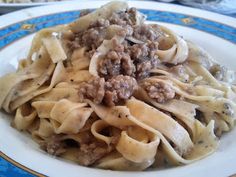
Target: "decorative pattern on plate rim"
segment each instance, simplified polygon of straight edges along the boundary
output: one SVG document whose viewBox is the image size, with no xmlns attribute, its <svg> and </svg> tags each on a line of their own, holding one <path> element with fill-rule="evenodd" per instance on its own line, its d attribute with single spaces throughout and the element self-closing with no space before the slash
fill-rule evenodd
<svg viewBox="0 0 236 177">
<path fill-rule="evenodd" d="M 42 175 L 42 174 L 28 168 L 20 164 L 9 157 L 5 155 L 5 154 L 0 151 L 0 176 L 3 177 L 15 177 L 13 176 L 22 177 L 32 177 L 36 176 L 39 177 L 45 177 L 45 175 Z"/>
<path fill-rule="evenodd" d="M 152 21 L 169 23 L 188 27 L 196 29 L 201 31 L 206 32 L 226 40 L 232 43 L 236 44 L 236 28 L 225 24 L 194 16 L 188 15 L 172 12 L 155 10 L 143 9 L 139 9 L 140 11 L 148 16 L 147 20 Z M 40 30 L 44 28 L 69 23 L 73 21 L 79 17 L 80 11 L 75 11 L 62 12 L 48 15 L 46 15 L 37 17 L 25 20 L 5 27 L 0 29 L 0 50 L 12 43 L 22 38 Z M 7 176 L 27 177 L 40 176 L 44 176 L 43 174 L 39 173 L 28 168 L 18 163 L 0 151 L 0 174 Z"/>
<path fill-rule="evenodd" d="M 236 44 L 236 28 L 230 26 L 225 24 L 205 19 L 199 17 L 182 14 L 173 12 L 154 10 L 142 9 L 138 9 L 142 12 L 148 16 L 147 20 L 152 21 L 163 22 L 168 23 L 185 26 L 206 32 L 224 39 Z M 22 21 L 8 26 L 4 28 L 0 29 L 0 50 L 15 41 L 21 38 L 47 27 L 69 23 L 78 18 L 80 11 L 69 11 L 67 12 L 57 13 L 38 17 Z"/>
</svg>

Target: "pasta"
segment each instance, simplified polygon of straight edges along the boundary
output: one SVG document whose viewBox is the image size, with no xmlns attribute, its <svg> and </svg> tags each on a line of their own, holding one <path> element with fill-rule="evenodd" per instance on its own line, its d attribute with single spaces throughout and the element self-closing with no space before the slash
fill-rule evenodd
<svg viewBox="0 0 236 177">
<path fill-rule="evenodd" d="M 155 24 L 145 24 L 145 15 L 130 7 L 124 2 L 113 1 L 90 13 L 81 15 L 76 21 L 66 25 L 41 30 L 34 37 L 28 56 L 20 61 L 16 72 L 7 74 L 0 78 L 0 106 L 3 111 L 14 115 L 12 126 L 20 131 L 28 132 L 41 148 L 52 155 L 71 160 L 81 165 L 105 169 L 135 171 L 153 168 L 188 164 L 201 159 L 216 151 L 222 134 L 234 128 L 236 115 L 236 104 L 235 73 L 218 64 L 207 52 L 195 44 L 184 39 L 165 27 Z"/>
</svg>

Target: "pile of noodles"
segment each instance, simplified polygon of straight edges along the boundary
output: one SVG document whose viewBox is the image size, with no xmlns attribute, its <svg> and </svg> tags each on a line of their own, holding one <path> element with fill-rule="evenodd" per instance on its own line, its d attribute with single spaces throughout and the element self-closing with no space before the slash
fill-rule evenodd
<svg viewBox="0 0 236 177">
<path fill-rule="evenodd" d="M 140 87 L 131 98 L 122 105 L 110 107 L 100 104 L 96 104 L 91 101 L 79 102 L 78 91 L 79 85 L 97 75 L 97 63 L 111 48 L 111 40 L 115 38 L 121 43 L 125 39 L 115 34 L 116 30 L 111 26 L 109 37 L 104 41 L 91 58 L 85 55 L 85 48 L 78 48 L 70 56 L 64 45 L 66 37 L 60 39 L 60 34 L 68 34 L 86 30 L 91 23 L 101 18 L 107 19 L 113 12 L 124 11 L 128 8 L 126 2 L 112 2 L 68 25 L 55 27 L 41 30 L 35 35 L 27 58 L 20 61 L 16 72 L 7 74 L 0 78 L 0 107 L 7 112 L 15 115 L 12 125 L 19 130 L 29 132 L 34 140 L 40 144 L 47 142 L 51 136 L 60 135 L 62 140 L 73 140 L 80 144 L 87 138 L 100 143 L 100 148 L 108 152 L 93 164 L 93 167 L 117 170 L 143 170 L 152 166 L 188 164 L 207 156 L 215 151 L 218 145 L 218 139 L 215 135 L 216 130 L 219 136 L 224 132 L 230 131 L 234 126 L 235 122 L 236 103 L 235 86 L 229 82 L 217 81 L 208 70 L 216 62 L 202 49 L 194 44 L 185 40 L 167 28 L 159 26 L 169 40 L 166 40 L 168 48 L 163 48 L 156 51 L 156 55 L 164 63 L 175 65 L 182 63 L 183 71 L 183 77 L 174 73 L 165 65 L 152 71 L 153 76 L 145 79 L 154 82 L 162 81 L 170 86 L 178 96 L 164 103 L 159 103 L 149 97 L 145 90 Z M 80 147 L 67 147 L 59 156 L 78 162 L 77 158 Z M 228 106 L 231 110 L 231 114 L 226 114 Z M 200 117 L 195 116 L 197 112 L 201 112 Z"/>
</svg>

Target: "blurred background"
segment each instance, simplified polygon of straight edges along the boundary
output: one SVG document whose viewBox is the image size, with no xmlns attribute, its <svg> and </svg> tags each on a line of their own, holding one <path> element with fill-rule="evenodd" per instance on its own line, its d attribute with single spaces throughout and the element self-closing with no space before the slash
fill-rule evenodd
<svg viewBox="0 0 236 177">
<path fill-rule="evenodd" d="M 236 0 L 159 0 L 159 1 L 171 3 L 177 3 L 185 5 L 190 6 L 207 10 L 212 11 L 219 13 L 236 17 Z"/>
<path fill-rule="evenodd" d="M 167 3 L 171 3 L 183 5 L 207 10 L 212 11 L 230 16 L 235 17 L 236 17 L 236 0 L 151 0 L 153 1 L 157 1 Z M 66 1 L 69 3 L 69 1 L 91 1 L 93 0 L 0 0 L 0 15 L 7 13 L 24 8 L 32 7 L 33 6 L 53 4 L 58 3 L 63 3 Z"/>
</svg>

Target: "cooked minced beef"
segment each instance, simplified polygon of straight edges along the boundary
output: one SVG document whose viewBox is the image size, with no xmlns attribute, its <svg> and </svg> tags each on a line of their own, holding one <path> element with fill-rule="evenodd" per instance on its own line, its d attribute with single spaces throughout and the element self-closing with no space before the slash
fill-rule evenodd
<svg viewBox="0 0 236 177">
<path fill-rule="evenodd" d="M 145 44 L 135 44 L 131 46 L 127 49 L 131 57 L 134 61 L 139 61 L 143 59 L 149 55 L 149 50 L 147 45 Z"/>
<path fill-rule="evenodd" d="M 150 98 L 155 99 L 157 102 L 162 103 L 163 103 L 169 100 L 174 98 L 175 96 L 175 92 L 171 87 L 171 86 L 161 81 L 157 82 L 145 81 L 142 85 L 142 86 L 146 91 Z"/>
<path fill-rule="evenodd" d="M 81 100 L 88 99 L 92 100 L 94 103 L 98 104 L 102 102 L 105 92 L 104 86 L 105 88 L 105 82 L 104 78 L 95 78 L 90 80 L 86 83 L 81 84 L 79 91 L 80 92 L 78 92 L 81 99 Z"/>
<path fill-rule="evenodd" d="M 104 148 L 105 145 L 105 147 L 107 146 L 102 143 L 95 141 L 95 142 L 88 144 L 82 144 L 79 149 L 77 157 L 78 161 L 79 164 L 87 166 L 91 165 L 108 153 L 109 153 L 109 150 Z"/>
<path fill-rule="evenodd" d="M 89 29 L 96 28 L 105 28 L 109 26 L 110 24 L 109 20 L 102 19 L 98 19 L 98 20 L 90 24 Z"/>
<path fill-rule="evenodd" d="M 86 46 L 90 56 L 95 52 L 97 47 L 102 43 L 106 36 L 106 28 L 110 25 L 115 24 L 121 26 L 122 29 L 118 35 L 124 35 L 125 39 L 121 44 L 115 39 L 112 40 L 113 49 L 107 52 L 103 59 L 98 64 L 98 74 L 100 78 L 96 78 L 86 83 L 82 84 L 79 93 L 82 99 L 89 99 L 98 104 L 102 102 L 109 106 L 113 106 L 129 98 L 133 93 L 137 86 L 136 78 L 139 81 L 149 76 L 152 69 L 156 68 L 159 62 L 156 52 L 158 49 L 158 41 L 161 36 L 160 29 L 158 32 L 158 27 L 154 25 L 146 25 L 142 23 L 142 20 L 138 22 L 138 26 L 136 20 L 137 13 L 136 9 L 132 8 L 124 12 L 115 13 L 107 20 L 101 19 L 91 24 L 87 30 L 76 34 L 79 45 Z M 167 86 L 164 87 L 160 82 L 160 86 L 158 85 L 147 88 L 153 98 L 157 99 L 161 103 L 173 95 L 170 94 Z M 153 93 L 154 89 L 156 94 Z"/>
<path fill-rule="evenodd" d="M 111 23 L 107 20 L 103 19 L 100 19 L 96 21 L 92 23 L 91 23 L 87 30 L 80 32 L 74 35 L 76 36 L 73 41 L 73 44 L 77 46 L 83 46 L 87 47 L 87 51 L 95 49 L 100 46 L 104 39 L 105 39 L 106 35 L 106 29 L 110 24 Z"/>
<path fill-rule="evenodd" d="M 150 41 L 157 41 L 160 36 L 160 33 L 158 32 L 149 25 L 145 24 L 141 24 L 143 25 L 138 25 L 133 27 L 133 37 L 137 39 L 145 42 L 149 40 Z"/>
<path fill-rule="evenodd" d="M 122 74 L 130 76 L 134 74 L 135 69 L 134 65 L 129 55 L 123 52 L 110 51 L 105 57 L 99 64 L 98 70 L 101 77 L 102 76 L 106 78 L 106 79 L 111 78 L 114 76 L 116 76 Z"/>
<path fill-rule="evenodd" d="M 101 45 L 102 41 L 105 39 L 106 35 L 106 28 L 111 24 L 116 24 L 122 26 L 127 35 L 132 35 L 133 31 L 132 27 L 130 26 L 134 24 L 134 22 L 133 21 L 136 10 L 135 10 L 131 8 L 131 9 L 126 12 L 117 13 L 113 13 L 113 15 L 108 20 L 102 19 L 100 19 L 92 23 L 87 30 L 81 32 L 76 34 L 76 37 L 73 44 L 76 46 L 78 45 L 81 46 L 85 46 L 90 50 L 96 49 L 97 47 Z"/>
<path fill-rule="evenodd" d="M 136 61 L 138 60 L 138 61 L 142 60 L 146 58 L 150 58 L 149 59 L 153 58 L 157 59 L 156 50 L 157 52 L 158 47 L 158 43 L 154 42 L 150 42 L 152 41 L 142 44 L 135 44 L 131 46 L 127 49 L 130 54 L 132 59 Z"/>
<path fill-rule="evenodd" d="M 136 80 L 132 77 L 128 76 L 118 75 L 108 80 L 105 84 L 105 90 L 104 103 L 109 106 L 114 106 L 115 104 L 128 99 L 133 95 L 133 93 L 137 88 L 137 84 Z"/>
<path fill-rule="evenodd" d="M 100 46 L 104 39 L 105 39 L 106 33 L 106 29 L 110 24 L 108 20 L 102 19 L 100 19 L 94 22 L 95 23 L 90 24 L 89 29 L 88 29 L 79 36 L 81 39 L 80 43 L 84 44 L 83 45 L 83 46 L 87 46 L 90 49 L 94 49 Z"/>
<path fill-rule="evenodd" d="M 135 67 L 129 55 L 129 54 L 124 52 L 124 45 L 122 44 L 118 44 L 116 40 L 115 39 L 113 43 L 114 47 L 114 50 L 108 52 L 106 56 L 104 58 L 98 65 L 98 71 L 100 76 L 106 78 L 104 79 L 108 79 L 121 74 L 131 76 L 133 76 L 135 71 Z"/>
<path fill-rule="evenodd" d="M 156 68 L 158 64 L 158 60 L 154 59 L 147 59 L 141 62 L 136 64 L 136 76 L 137 80 L 140 80 L 145 78 L 149 76 L 150 74 L 150 70 Z"/>
<path fill-rule="evenodd" d="M 79 143 L 71 139 L 67 139 L 63 140 L 62 135 L 54 135 L 47 139 L 47 141 L 41 144 L 41 148 L 45 150 L 50 154 L 52 155 L 59 156 L 66 152 L 67 147 L 68 148 L 78 148 L 78 151 L 76 155 L 77 160 L 79 164 L 87 166 L 92 164 L 105 155 L 110 152 L 113 148 L 111 145 L 110 149 L 106 149 L 106 144 L 105 144 L 94 139 L 90 139 L 94 137 L 88 137 L 87 141 L 81 141 L 81 143 Z"/>
<path fill-rule="evenodd" d="M 136 67 L 136 79 L 139 80 L 143 79 L 149 76 L 150 72 L 150 70 L 156 68 L 159 62 L 159 61 L 156 54 L 155 53 L 158 47 L 158 44 L 154 42 L 147 42 L 149 43 L 139 44 L 135 44 L 130 47 L 127 49 L 129 54 L 130 54 L 132 60 L 133 60 Z"/>
<path fill-rule="evenodd" d="M 135 8 L 130 8 L 130 9 L 124 12 L 114 13 L 112 15 L 108 20 L 102 19 L 100 19 L 92 23 L 87 30 L 77 33 L 75 38 L 73 42 L 71 43 L 74 44 L 77 48 L 78 44 L 80 46 L 85 46 L 90 50 L 96 49 L 102 42 L 105 38 L 106 36 L 105 31 L 106 33 L 106 29 L 109 25 L 114 24 L 121 26 L 127 35 L 131 36 L 133 34 L 133 30 L 132 26 L 136 24 L 136 18 L 135 18 L 137 11 Z M 87 12 L 83 13 L 82 11 L 81 13 L 82 16 L 87 14 Z"/>
<path fill-rule="evenodd" d="M 46 142 L 40 144 L 40 147 L 49 153 L 49 154 L 57 156 L 65 152 L 65 148 L 66 146 L 64 142 L 62 142 L 61 137 L 62 136 L 57 135 L 53 135 L 49 138 L 48 138 Z"/>
<path fill-rule="evenodd" d="M 124 12 L 114 13 L 112 15 L 109 19 L 110 23 L 112 24 L 116 24 L 122 26 L 130 25 L 131 26 L 135 24 L 135 17 L 137 13 L 137 12 L 136 8 L 132 8 L 128 9 L 128 10 Z"/>
<path fill-rule="evenodd" d="M 130 98 L 137 87 L 137 83 L 135 79 L 133 77 L 127 76 L 120 75 L 113 77 L 105 82 L 103 78 L 94 78 L 92 79 L 86 83 L 82 84 L 79 90 L 79 95 L 81 99 L 81 101 L 84 99 L 89 99 L 98 104 L 102 102 L 103 101 L 106 105 L 110 106 L 114 106 L 116 104 L 126 100 Z"/>
<path fill-rule="evenodd" d="M 156 51 L 158 47 L 158 44 L 154 42 L 150 42 L 142 44 L 138 44 L 130 45 L 126 42 L 121 43 L 123 44 L 114 44 L 114 50 L 108 52 L 106 56 L 104 58 L 98 65 L 98 71 L 100 76 L 105 78 L 106 80 L 114 76 L 120 75 L 120 74 L 129 76 L 133 76 L 138 80 L 144 79 L 145 78 L 149 76 L 150 72 L 150 70 L 156 68 L 159 62 L 158 57 L 157 59 Z"/>
</svg>

